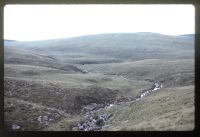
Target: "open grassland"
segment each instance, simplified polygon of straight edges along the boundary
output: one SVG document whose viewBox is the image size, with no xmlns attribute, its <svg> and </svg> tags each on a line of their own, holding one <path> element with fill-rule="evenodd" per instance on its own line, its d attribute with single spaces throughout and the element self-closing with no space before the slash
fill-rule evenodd
<svg viewBox="0 0 200 137">
<path fill-rule="evenodd" d="M 124 76 L 128 78 L 137 79 L 149 79 L 147 78 L 153 79 L 160 76 L 162 74 L 164 75 L 169 74 L 185 72 L 194 72 L 194 59 L 144 59 L 146 60 L 134 61 L 130 61 L 119 63 L 98 64 L 88 65 L 81 65 L 80 68 L 88 70 L 90 72 L 100 72 L 106 74 L 120 75 Z"/>
<path fill-rule="evenodd" d="M 132 94 L 136 94 L 140 91 L 138 90 L 149 87 L 153 83 L 151 83 L 147 81 L 134 79 L 132 80 L 126 79 L 120 76 L 116 75 L 105 75 L 101 73 L 70 73 L 72 74 L 67 73 L 63 70 L 49 68 L 36 66 L 26 65 L 7 64 L 3 67 L 5 67 L 5 73 L 6 77 L 12 78 L 16 80 L 19 79 L 36 82 L 37 83 L 41 83 L 46 84 L 50 83 L 58 85 L 64 88 L 74 88 L 78 87 L 83 88 L 97 87 L 106 88 L 122 91 L 121 94 L 126 94 L 126 90 L 128 92 L 133 91 L 134 93 Z"/>
</svg>

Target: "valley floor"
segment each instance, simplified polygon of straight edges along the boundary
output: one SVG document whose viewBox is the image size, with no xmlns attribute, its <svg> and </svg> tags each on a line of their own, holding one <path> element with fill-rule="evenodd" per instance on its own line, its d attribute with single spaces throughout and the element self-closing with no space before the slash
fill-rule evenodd
<svg viewBox="0 0 200 137">
<path fill-rule="evenodd" d="M 194 73 L 192 60 L 167 60 L 157 59 L 155 60 L 147 60 L 132 62 L 111 63 L 94 65 L 84 65 L 77 66 L 85 73 L 77 72 L 69 72 L 59 69 L 31 65 L 9 64 L 5 64 L 4 89 L 4 112 L 5 126 L 7 130 L 38 131 L 63 131 L 80 130 L 81 123 L 87 120 L 84 110 L 84 108 L 91 109 L 89 106 L 94 105 L 98 106 L 98 110 L 91 111 L 97 118 L 95 122 L 99 121 L 98 117 L 103 116 L 110 116 L 110 118 L 104 121 L 99 130 L 106 131 L 130 130 L 133 131 L 139 130 L 143 131 L 166 130 L 194 130 Z M 150 89 L 155 82 L 161 82 L 163 87 L 157 90 L 135 102 L 129 100 L 141 95 L 145 89 Z"/>
</svg>

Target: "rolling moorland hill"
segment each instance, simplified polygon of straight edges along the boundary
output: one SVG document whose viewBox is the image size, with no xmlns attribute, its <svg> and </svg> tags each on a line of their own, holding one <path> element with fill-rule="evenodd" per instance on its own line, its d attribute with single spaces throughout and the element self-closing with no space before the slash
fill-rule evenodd
<svg viewBox="0 0 200 137">
<path fill-rule="evenodd" d="M 4 45 L 4 105 L 5 125 L 7 130 L 50 131 L 64 131 L 68 130 L 79 131 L 98 131 L 141 130 L 190 130 L 194 129 L 194 35 L 169 36 L 153 33 L 121 33 L 117 34 L 101 34 L 51 40 L 23 42 L 17 41 L 5 40 Z"/>
<path fill-rule="evenodd" d="M 185 59 L 190 58 L 194 58 L 194 37 L 191 37 L 191 35 L 172 36 L 164 35 L 153 33 L 120 33 L 118 34 L 105 34 L 91 35 L 72 38 L 62 39 L 49 40 L 30 42 L 8 42 L 4 43 L 13 46 L 20 46 L 20 48 L 30 49 L 41 53 L 55 56 L 61 59 L 64 57 L 70 60 L 77 61 L 84 60 L 84 56 L 88 62 L 84 63 L 93 63 L 95 64 L 99 62 L 101 63 L 106 60 L 111 60 L 112 63 L 113 60 L 118 61 L 130 59 L 131 60 L 153 59 L 168 58 L 174 59 L 179 58 L 183 58 Z M 94 58 L 98 60 L 94 61 Z M 104 59 L 108 57 L 110 59 Z"/>
</svg>

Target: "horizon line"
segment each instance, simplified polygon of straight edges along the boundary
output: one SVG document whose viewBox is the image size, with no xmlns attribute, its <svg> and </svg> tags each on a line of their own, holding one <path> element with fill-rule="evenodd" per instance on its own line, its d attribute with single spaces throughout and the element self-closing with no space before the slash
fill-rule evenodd
<svg viewBox="0 0 200 137">
<path fill-rule="evenodd" d="M 189 35 L 193 35 L 196 33 L 186 33 L 177 35 L 173 35 L 161 33 L 153 32 L 118 32 L 114 33 L 116 32 L 111 33 L 113 32 L 110 32 L 106 33 L 99 33 L 91 34 L 79 35 L 75 36 L 63 37 L 56 38 L 44 39 L 39 39 L 27 40 L 11 39 L 3 39 L 5 43 L 5 41 L 25 42 L 40 41 L 55 40 L 64 39 L 68 39 L 81 37 L 88 36 L 100 35 L 113 34 L 128 34 L 143 33 L 147 33 L 158 34 L 168 36 L 180 36 Z"/>
</svg>

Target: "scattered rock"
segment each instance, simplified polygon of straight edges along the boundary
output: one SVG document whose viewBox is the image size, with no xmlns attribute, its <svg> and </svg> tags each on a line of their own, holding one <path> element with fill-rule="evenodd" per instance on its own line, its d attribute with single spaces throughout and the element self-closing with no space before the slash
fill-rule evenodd
<svg viewBox="0 0 200 137">
<path fill-rule="evenodd" d="M 104 124 L 104 120 L 100 118 L 100 119 L 97 120 L 95 124 L 99 126 L 102 126 Z"/>
<path fill-rule="evenodd" d="M 110 113 L 107 117 L 107 119 L 109 119 L 115 115 L 111 113 L 111 115 Z"/>
<path fill-rule="evenodd" d="M 78 125 L 73 128 L 74 129 L 76 129 L 84 131 L 93 131 L 100 130 L 104 127 L 102 126 L 106 126 L 105 123 L 107 120 L 111 119 L 114 115 L 113 113 L 109 114 L 96 115 L 98 114 L 94 113 L 97 112 L 100 108 L 104 108 L 108 109 L 108 108 L 112 107 L 117 104 L 120 104 L 120 102 L 130 102 L 130 106 L 131 105 L 137 101 L 138 101 L 145 96 L 149 94 L 153 91 L 162 88 L 162 84 L 158 82 L 156 84 L 155 82 L 151 89 L 147 89 L 142 91 L 139 96 L 133 97 L 122 97 L 119 99 L 118 99 L 111 103 L 110 102 L 105 103 L 103 106 L 99 107 L 99 104 L 93 103 L 92 103 L 89 105 L 85 106 L 82 110 L 82 111 L 84 114 L 85 120 L 80 122 Z"/>
<path fill-rule="evenodd" d="M 48 121 L 48 116 L 43 116 L 43 120 L 46 121 Z"/>
<path fill-rule="evenodd" d="M 47 116 L 40 116 L 36 119 L 40 122 L 40 124 L 48 125 L 49 121 L 49 117 Z"/>
<path fill-rule="evenodd" d="M 42 121 L 42 116 L 40 116 L 36 119 L 41 123 Z"/>
<path fill-rule="evenodd" d="M 12 127 L 13 130 L 17 130 L 21 128 L 19 125 L 15 124 L 13 124 Z"/>
</svg>

